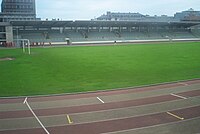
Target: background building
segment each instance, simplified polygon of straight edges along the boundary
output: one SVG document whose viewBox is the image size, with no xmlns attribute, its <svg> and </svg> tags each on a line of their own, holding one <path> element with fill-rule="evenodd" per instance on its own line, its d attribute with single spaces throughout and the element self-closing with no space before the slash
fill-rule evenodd
<svg viewBox="0 0 200 134">
<path fill-rule="evenodd" d="M 36 18 L 36 7 L 35 0 L 2 0 L 1 6 L 0 21 L 0 40 L 1 44 L 7 42 L 7 43 L 11 43 L 14 42 L 13 33 L 13 28 L 11 24 L 9 23 L 12 21 L 30 21 L 41 20 L 38 18 Z"/>
<path fill-rule="evenodd" d="M 106 21 L 148 21 L 152 22 L 152 21 L 156 22 L 160 22 L 175 21 L 200 21 L 200 11 L 195 11 L 191 8 L 189 10 L 177 13 L 173 16 L 162 15 L 160 16 L 155 15 L 155 16 L 144 15 L 139 13 L 122 13 L 108 12 L 105 14 L 104 14 L 97 18 L 97 20 Z"/>
<path fill-rule="evenodd" d="M 1 8 L 0 19 L 1 22 L 7 22 L 17 20 L 34 20 L 38 19 L 36 17 L 36 11 L 35 0 L 2 0 Z"/>
<path fill-rule="evenodd" d="M 174 18 L 181 20 L 179 21 L 200 21 L 200 11 L 194 11 L 191 7 L 189 10 L 178 13 L 177 12 L 174 16 Z"/>
</svg>

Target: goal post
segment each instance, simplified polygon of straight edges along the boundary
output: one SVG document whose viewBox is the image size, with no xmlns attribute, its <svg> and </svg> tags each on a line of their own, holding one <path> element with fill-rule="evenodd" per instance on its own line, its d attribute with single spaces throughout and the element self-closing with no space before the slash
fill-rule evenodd
<svg viewBox="0 0 200 134">
<path fill-rule="evenodd" d="M 29 39 L 18 39 L 17 42 L 21 44 L 17 44 L 21 47 L 22 47 L 23 54 L 24 52 L 25 54 L 27 49 L 29 56 L 31 53 L 31 48 Z"/>
</svg>

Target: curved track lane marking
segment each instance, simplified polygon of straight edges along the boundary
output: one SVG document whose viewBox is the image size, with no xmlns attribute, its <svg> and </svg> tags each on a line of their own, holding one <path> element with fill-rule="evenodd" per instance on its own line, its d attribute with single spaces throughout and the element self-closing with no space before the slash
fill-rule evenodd
<svg viewBox="0 0 200 134">
<path fill-rule="evenodd" d="M 193 118 L 184 120 L 180 120 L 176 122 L 172 122 L 168 123 L 155 125 L 151 126 L 144 127 L 131 129 L 124 130 L 111 132 L 101 133 L 102 134 L 116 134 L 120 133 L 121 134 L 122 133 L 134 131 L 145 129 L 151 129 L 157 127 L 159 127 L 167 125 L 177 125 L 177 124 L 190 121 L 198 119 L 197 120 L 199 119 L 200 121 L 200 117 L 195 117 L 197 118 Z M 198 134 L 197 132 L 196 134 Z"/>
<path fill-rule="evenodd" d="M 195 97 L 185 100 L 178 100 L 167 102 L 163 102 L 155 104 L 148 104 L 150 105 L 132 107 L 115 109 L 109 110 L 105 110 L 92 112 L 78 113 L 74 114 L 70 114 L 70 116 L 76 124 L 77 123 L 88 122 L 105 120 L 107 119 L 124 118 L 128 117 L 139 116 L 156 113 L 170 111 L 177 109 L 185 108 L 185 106 L 190 107 L 195 106 L 199 106 L 199 103 L 200 97 Z M 38 128 L 37 121 L 35 125 L 30 125 L 30 128 L 27 122 L 34 122 L 31 120 L 35 120 L 35 118 L 33 117 L 28 117 L 26 118 L 18 118 L 4 119 L 0 119 L 0 123 L 3 122 L 2 126 L 0 126 L 0 130 L 7 130 L 31 128 Z M 60 125 L 65 125 L 68 120 L 67 121 L 62 118 L 66 118 L 66 114 L 61 114 L 63 115 L 40 116 L 40 118 L 44 123 L 46 127 L 48 127 Z M 26 126 L 27 127 L 22 127 L 16 122 L 20 122 L 21 124 L 26 123 L 22 126 Z M 15 127 L 9 127 L 5 124 L 9 124 Z M 51 120 L 50 124 L 47 122 Z M 197 99 L 199 100 L 197 102 L 196 98 Z M 193 102 L 192 103 L 192 104 L 189 103 Z"/>
<path fill-rule="evenodd" d="M 158 96 L 165 95 L 172 93 L 177 94 L 184 92 L 186 93 L 187 91 L 192 92 L 190 91 L 194 91 L 198 88 L 190 89 L 191 88 L 186 89 L 183 89 L 183 91 L 179 90 L 182 88 L 178 89 L 174 89 L 153 91 L 140 93 L 138 94 L 134 93 L 118 95 L 102 96 L 101 99 L 105 102 L 110 103 L 108 102 L 113 102 L 124 101 L 133 100 L 145 98 Z M 77 99 L 67 100 L 63 100 L 44 102 L 30 102 L 30 100 L 29 99 L 29 103 L 33 109 L 44 109 L 55 108 L 66 107 L 77 106 L 86 105 L 99 104 L 99 100 L 96 98 L 92 97 L 92 98 Z M 27 107 L 25 106 L 21 103 L 12 103 L 10 104 L 0 104 L 0 112 L 9 111 L 16 111 L 27 110 Z M 199 90 L 200 89 L 200 85 L 199 84 Z"/>
<path fill-rule="evenodd" d="M 51 132 L 55 133 L 64 134 L 63 132 L 68 133 L 66 132 L 70 132 L 74 134 L 77 134 L 81 132 L 81 134 L 89 134 L 87 133 L 97 134 L 101 133 L 105 131 L 109 132 L 109 131 L 113 132 L 112 131 L 132 128 L 133 127 L 137 128 L 139 127 L 150 126 L 159 124 L 163 124 L 171 122 L 175 122 L 179 121 L 179 120 L 165 113 L 157 113 L 159 114 L 147 115 L 138 117 L 134 117 L 130 118 L 113 120 L 100 122 L 96 122 L 85 124 L 76 125 L 68 126 L 69 127 L 64 126 L 58 127 L 58 129 L 53 128 L 49 128 Z M 200 106 L 196 106 L 198 107 L 194 107 L 183 109 L 172 111 L 169 112 L 178 113 L 182 113 L 184 117 L 191 118 L 199 117 L 200 115 L 200 111 L 199 113 L 200 107 Z M 92 132 L 89 130 L 93 130 Z"/>
<path fill-rule="evenodd" d="M 153 97 L 142 99 L 126 101 L 119 102 L 115 102 L 102 104 L 88 105 L 80 106 L 66 107 L 58 108 L 44 109 L 34 110 L 37 115 L 40 116 L 55 115 L 69 113 L 67 114 L 78 113 L 94 111 L 99 111 L 109 109 L 114 109 L 118 108 L 127 107 L 138 106 L 143 105 L 156 103 L 170 101 L 174 100 L 178 100 L 179 98 L 169 95 L 164 95 L 166 96 L 161 96 Z M 32 115 L 29 111 L 25 110 L 21 111 L 12 111 L 0 112 L 0 119 L 15 118 L 27 117 L 31 117 Z"/>
<path fill-rule="evenodd" d="M 168 112 L 172 114 L 172 112 L 176 112 L 178 111 L 178 112 L 183 110 L 194 109 L 199 108 L 200 110 L 200 105 L 196 105 L 192 106 L 183 108 L 174 109 L 167 111 L 169 110 L 165 110 L 157 112 L 143 114 L 130 116 L 124 117 L 122 117 L 118 118 L 120 117 L 108 119 L 102 120 L 90 121 L 86 122 L 76 123 L 74 121 L 73 125 L 77 125 L 86 124 L 100 122 L 104 122 L 116 120 L 120 120 L 132 118 L 142 117 L 152 115 L 160 114 L 162 113 L 166 115 L 170 116 L 174 118 L 175 117 L 169 114 L 168 113 Z M 68 124 L 60 124 L 62 125 L 57 125 L 51 127 L 65 126 L 68 126 Z M 196 115 L 196 113 L 198 116 L 198 112 L 197 114 L 196 111 L 195 110 L 195 115 L 192 115 L 191 117 Z M 178 117 L 177 120 L 180 120 Z M 182 112 L 182 116 L 184 116 L 183 114 Z M 177 116 L 174 114 L 173 114 L 173 115 Z M 47 126 L 50 127 L 52 126 Z M 177 114 L 179 113 L 175 113 Z"/>
<path fill-rule="evenodd" d="M 153 104 L 161 102 L 165 102 L 174 100 L 178 100 L 179 98 L 169 95 L 162 95 L 164 96 L 159 96 L 146 98 L 134 100 L 118 102 L 107 103 L 103 104 L 87 105 L 82 106 L 64 107 L 58 108 L 44 109 L 34 110 L 37 115 L 39 116 L 56 115 L 60 114 L 64 114 L 69 113 L 67 114 L 78 113 L 94 111 L 99 111 L 109 109 L 115 109 L 125 107 L 140 106 L 149 104 Z M 29 117 L 32 116 L 27 110 L 22 110 L 24 111 L 12 111 L 0 112 L 0 119 L 13 118 Z M 200 95 L 200 90 L 195 90 L 197 91 L 190 91 L 193 93 L 187 92 L 186 93 L 188 96 L 189 94 L 191 95 L 187 97 L 191 97 L 198 96 Z M 183 93 L 182 93 L 183 95 L 185 94 Z"/>
<path fill-rule="evenodd" d="M 53 134 L 64 134 L 68 133 L 77 134 L 87 134 L 96 134 L 112 132 L 126 130 L 131 129 L 142 128 L 152 126 L 169 123 L 172 122 L 178 122 L 179 120 L 171 116 L 166 113 L 157 113 L 159 114 L 154 114 L 136 117 L 121 119 L 106 121 L 89 123 L 81 124 L 77 124 L 65 126 L 52 127 L 48 127 L 49 132 Z M 200 111 L 199 113 L 200 107 L 200 106 L 196 106 L 198 107 L 194 107 L 183 109 L 172 111 L 169 112 L 178 113 L 182 113 L 184 118 L 188 119 L 195 118 L 200 116 Z M 34 132 L 39 130 L 37 129 L 26 129 L 24 130 L 8 131 L 4 131 L 0 132 L 0 134 L 9 134 L 18 133 L 23 134 L 27 133 L 31 134 L 36 133 Z"/>
<path fill-rule="evenodd" d="M 139 93 L 134 93 L 117 95 L 103 96 L 101 96 L 101 99 L 105 102 L 109 103 L 110 102 L 125 101 L 139 99 L 151 97 L 164 95 L 168 94 L 173 93 L 178 95 L 180 93 L 189 91 L 189 92 L 197 90 L 199 88 L 200 90 L 200 84 L 199 87 L 194 86 L 191 88 L 178 88 L 172 89 L 174 88 L 163 90 L 151 91 Z M 29 101 L 33 109 L 43 109 L 54 108 L 75 106 L 88 105 L 95 104 L 99 104 L 99 99 L 98 101 L 96 97 L 93 97 L 89 98 L 76 99 L 68 100 L 63 100 L 43 102 L 30 102 L 30 99 Z M 9 104 L 0 104 L 0 112 L 7 111 L 15 111 L 26 110 L 26 107 L 21 103 L 13 103 Z"/>
<path fill-rule="evenodd" d="M 176 82 L 174 83 L 169 83 L 149 86 L 143 87 L 139 87 L 133 88 L 135 87 L 130 88 L 126 88 L 122 89 L 122 88 L 118 90 L 116 88 L 116 90 L 92 92 L 76 94 L 65 94 L 61 95 L 47 96 L 42 96 L 30 97 L 30 100 L 28 101 L 34 102 L 49 101 L 60 100 L 71 99 L 84 98 L 100 96 L 105 96 L 117 94 L 129 93 L 133 93 L 133 92 L 137 93 L 138 92 L 142 92 L 156 90 L 168 88 L 178 87 L 183 86 L 180 83 Z M 13 103 L 19 103 L 23 102 L 24 98 L 24 97 L 20 98 L 0 98 L 0 104 Z M 195 84 L 200 83 L 200 80 L 188 80 L 190 81 L 185 81 L 185 83 L 191 84 Z"/>
</svg>

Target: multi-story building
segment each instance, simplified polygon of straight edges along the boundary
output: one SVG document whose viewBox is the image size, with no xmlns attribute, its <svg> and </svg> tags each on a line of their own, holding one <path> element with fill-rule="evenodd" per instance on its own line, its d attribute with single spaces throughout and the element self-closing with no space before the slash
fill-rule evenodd
<svg viewBox="0 0 200 134">
<path fill-rule="evenodd" d="M 136 20 L 140 20 L 144 18 L 145 16 L 139 13 L 116 13 L 108 11 L 106 15 L 105 14 L 97 18 L 97 20 L 104 20 L 111 21 L 126 20 L 134 20 L 132 19 Z"/>
<path fill-rule="evenodd" d="M 107 12 L 107 14 L 104 14 L 97 18 L 97 20 L 108 21 L 150 21 L 159 22 L 176 21 L 200 21 L 200 11 L 194 11 L 193 9 L 189 9 L 189 10 L 181 12 L 176 13 L 174 16 L 169 16 L 165 15 L 157 16 L 158 15 L 153 16 L 145 15 L 138 13 L 123 13 Z"/>
<path fill-rule="evenodd" d="M 176 13 L 174 16 L 174 18 L 176 18 L 182 21 L 200 21 L 200 11 L 194 11 L 191 7 L 189 10 L 181 12 Z"/>
<path fill-rule="evenodd" d="M 1 6 L 0 21 L 0 42 L 13 42 L 13 28 L 10 23 L 12 21 L 28 21 L 41 20 L 38 18 L 36 18 L 36 11 L 35 0 L 2 0 Z"/>
<path fill-rule="evenodd" d="M 2 0 L 1 8 L 0 19 L 1 22 L 7 22 L 17 20 L 34 20 L 38 19 L 36 17 L 36 11 L 35 0 Z"/>
</svg>

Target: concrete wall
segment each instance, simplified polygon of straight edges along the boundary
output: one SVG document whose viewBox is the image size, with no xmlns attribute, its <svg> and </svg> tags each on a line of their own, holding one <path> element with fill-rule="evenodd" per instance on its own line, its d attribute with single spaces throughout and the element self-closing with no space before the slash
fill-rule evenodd
<svg viewBox="0 0 200 134">
<path fill-rule="evenodd" d="M 13 27 L 11 26 L 6 26 L 6 42 L 8 43 L 13 42 Z"/>
</svg>

